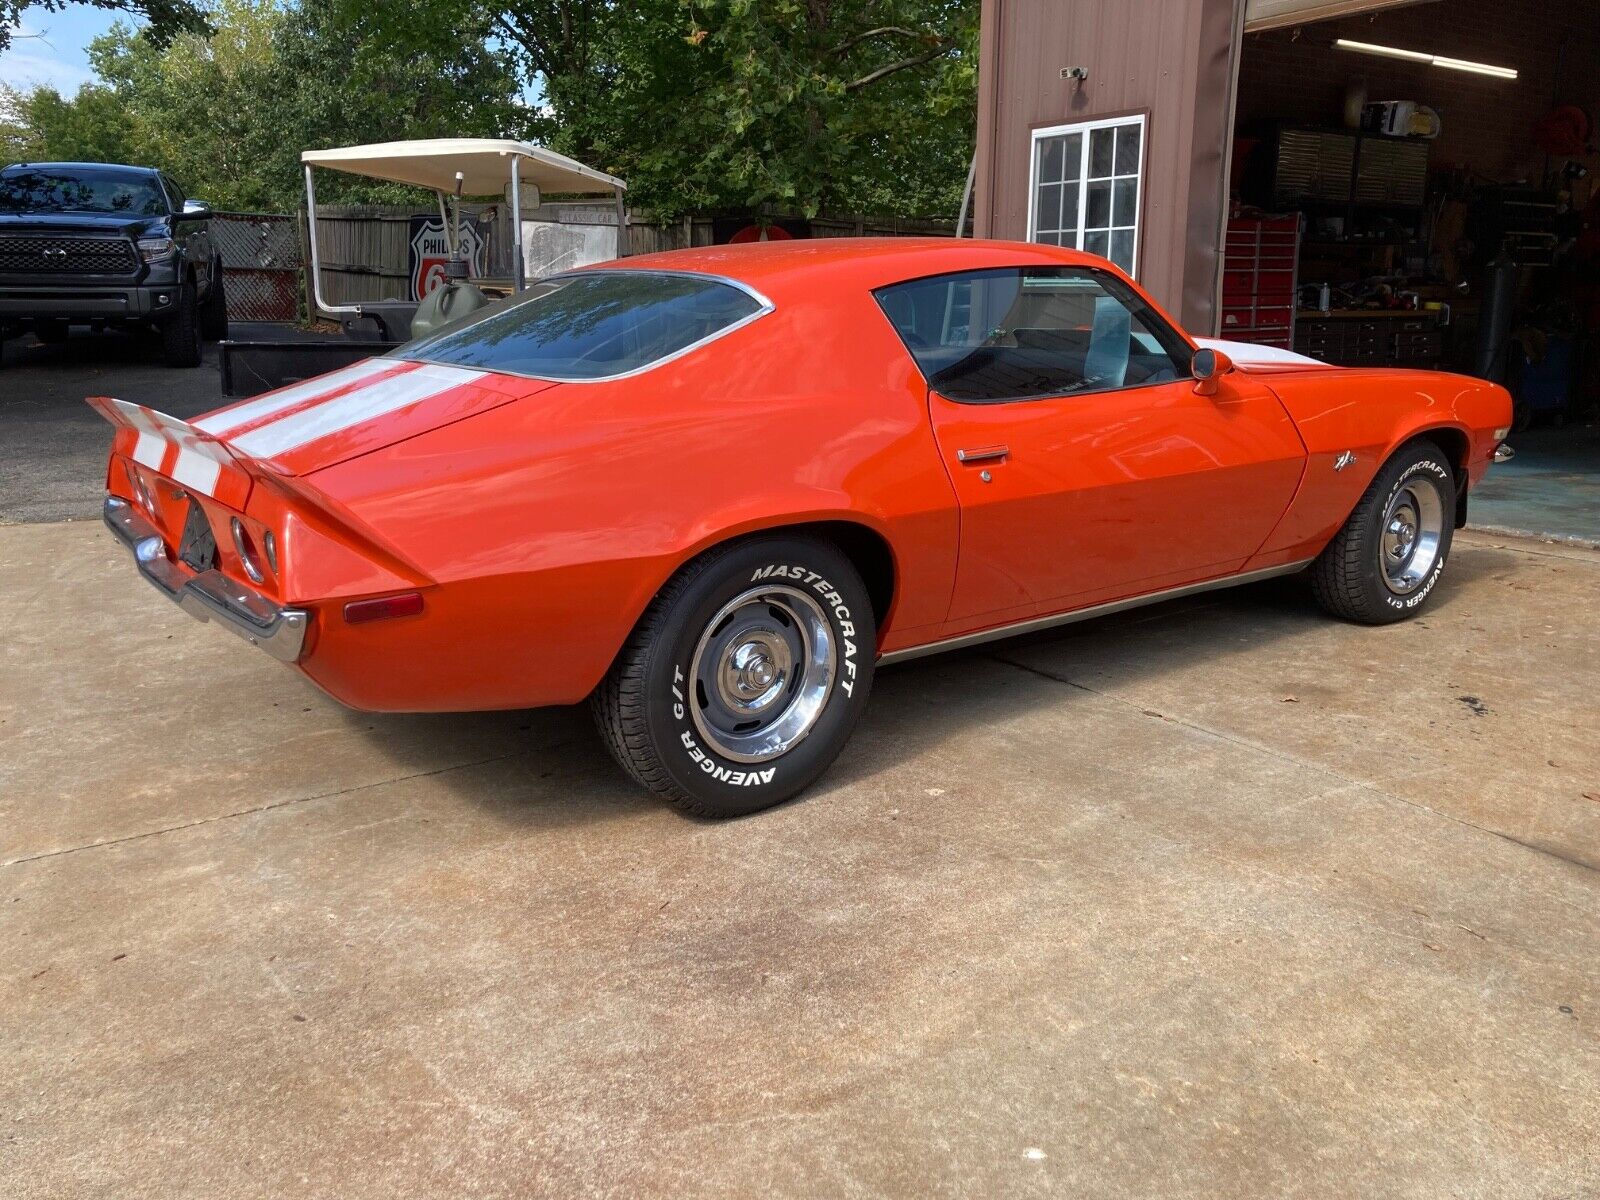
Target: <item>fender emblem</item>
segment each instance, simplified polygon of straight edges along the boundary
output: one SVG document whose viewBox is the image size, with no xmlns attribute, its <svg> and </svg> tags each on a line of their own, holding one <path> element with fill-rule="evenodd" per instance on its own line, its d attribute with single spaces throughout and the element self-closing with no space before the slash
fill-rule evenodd
<svg viewBox="0 0 1600 1200">
<path fill-rule="evenodd" d="M 1356 456 L 1354 452 L 1347 450 L 1338 455 L 1332 464 L 1335 471 L 1342 471 L 1356 461 Z"/>
</svg>

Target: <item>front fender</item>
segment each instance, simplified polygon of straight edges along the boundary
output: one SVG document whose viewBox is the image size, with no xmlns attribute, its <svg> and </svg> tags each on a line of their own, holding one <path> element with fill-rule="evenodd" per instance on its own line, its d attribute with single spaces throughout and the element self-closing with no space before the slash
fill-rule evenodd
<svg viewBox="0 0 1600 1200">
<path fill-rule="evenodd" d="M 1443 432 L 1466 449 L 1456 467 L 1465 469 L 1469 486 L 1481 479 L 1499 439 L 1495 434 L 1511 424 L 1511 397 L 1500 385 L 1465 376 L 1425 371 L 1331 369 L 1322 371 L 1264 377 L 1295 421 L 1309 453 L 1305 475 L 1294 499 L 1253 565 L 1314 555 L 1334 536 L 1381 467 L 1400 446 L 1416 437 Z"/>
</svg>

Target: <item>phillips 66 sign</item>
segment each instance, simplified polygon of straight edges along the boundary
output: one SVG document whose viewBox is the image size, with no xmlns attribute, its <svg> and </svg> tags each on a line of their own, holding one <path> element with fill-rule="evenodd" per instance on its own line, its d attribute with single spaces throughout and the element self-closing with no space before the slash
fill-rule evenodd
<svg viewBox="0 0 1600 1200">
<path fill-rule="evenodd" d="M 420 301 L 444 282 L 444 266 L 449 257 L 449 238 L 443 221 L 437 216 L 413 216 L 410 221 L 409 264 L 410 295 L 412 300 Z M 484 274 L 484 245 L 474 225 L 463 221 L 460 234 L 472 278 L 481 278 Z"/>
</svg>

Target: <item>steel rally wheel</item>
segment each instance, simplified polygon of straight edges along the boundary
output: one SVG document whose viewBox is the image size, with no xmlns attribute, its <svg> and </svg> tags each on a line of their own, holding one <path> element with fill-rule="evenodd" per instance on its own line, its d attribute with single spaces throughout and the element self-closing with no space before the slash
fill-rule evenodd
<svg viewBox="0 0 1600 1200">
<path fill-rule="evenodd" d="M 832 544 L 816 538 L 784 536 L 747 540 L 709 551 L 680 570 L 650 605 L 591 702 L 598 725 L 614 756 L 635 780 L 697 816 L 733 816 L 757 811 L 792 797 L 816 779 L 837 757 L 865 707 L 877 649 L 872 600 L 850 560 Z"/>
<path fill-rule="evenodd" d="M 1324 608 L 1338 616 L 1368 624 L 1390 623 L 1415 615 L 1426 604 L 1443 572 L 1453 535 L 1456 491 L 1454 472 L 1447 458 L 1433 442 L 1419 439 L 1403 447 L 1380 470 L 1345 523 L 1312 566 L 1310 573 L 1315 595 Z"/>
</svg>

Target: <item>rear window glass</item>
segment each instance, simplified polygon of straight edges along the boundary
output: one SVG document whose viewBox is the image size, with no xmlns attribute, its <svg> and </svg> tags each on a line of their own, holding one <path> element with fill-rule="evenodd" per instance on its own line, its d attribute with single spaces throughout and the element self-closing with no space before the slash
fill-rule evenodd
<svg viewBox="0 0 1600 1200">
<path fill-rule="evenodd" d="M 551 379 L 581 381 L 607 378 L 645 369 L 762 312 L 762 304 L 739 287 L 704 276 L 658 272 L 612 270 L 556 277 L 535 286 L 532 293 L 493 307 L 474 319 L 407 346 L 399 357 Z"/>
<path fill-rule="evenodd" d="M 137 216 L 164 215 L 167 211 L 166 203 L 154 176 L 147 173 L 105 169 L 17 167 L 0 173 L 0 213 L 17 214 L 36 212 L 75 212 Z"/>
<path fill-rule="evenodd" d="M 1189 348 L 1136 291 L 1108 273 L 1085 267 L 1031 267 L 983 270 L 910 281 L 879 290 L 875 295 L 933 390 L 950 399 L 968 403 L 992 403 L 1120 389 L 1173 381 L 1188 376 Z"/>
</svg>

